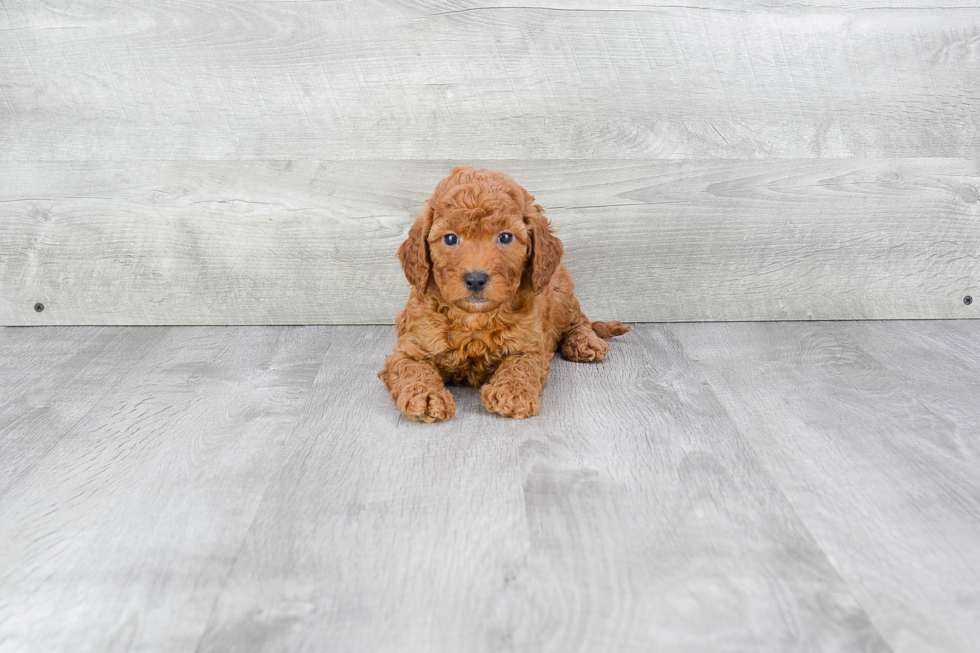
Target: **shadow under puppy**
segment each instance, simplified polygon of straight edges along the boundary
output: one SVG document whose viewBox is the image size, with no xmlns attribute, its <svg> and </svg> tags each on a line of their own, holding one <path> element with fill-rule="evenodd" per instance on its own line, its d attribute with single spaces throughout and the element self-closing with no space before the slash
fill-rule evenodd
<svg viewBox="0 0 980 653">
<path fill-rule="evenodd" d="M 537 415 L 553 352 L 560 346 L 563 357 L 573 361 L 600 361 L 610 351 L 603 339 L 632 330 L 618 321 L 589 323 L 574 295 L 572 279 L 562 263 L 563 246 L 532 196 L 505 173 L 459 166 L 440 182 L 424 206 L 397 254 L 412 288 L 408 303 L 396 320 L 398 342 L 379 374 L 402 414 L 426 422 L 451 419 L 456 408 L 446 382 L 481 387 L 481 401 L 488 410 L 517 419 Z"/>
</svg>

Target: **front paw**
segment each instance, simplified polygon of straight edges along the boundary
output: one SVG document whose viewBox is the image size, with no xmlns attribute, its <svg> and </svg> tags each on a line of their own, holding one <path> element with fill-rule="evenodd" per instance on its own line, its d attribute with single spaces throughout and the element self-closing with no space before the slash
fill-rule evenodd
<svg viewBox="0 0 980 653">
<path fill-rule="evenodd" d="M 429 423 L 437 421 L 450 420 L 455 414 L 455 403 L 452 395 L 446 388 L 414 387 L 403 390 L 397 398 L 396 403 L 401 412 L 412 419 Z"/>
<path fill-rule="evenodd" d="M 490 411 L 507 417 L 524 418 L 536 415 L 540 409 L 540 390 L 527 383 L 510 381 L 502 383 L 488 383 L 481 388 L 481 399 L 484 406 Z"/>
</svg>

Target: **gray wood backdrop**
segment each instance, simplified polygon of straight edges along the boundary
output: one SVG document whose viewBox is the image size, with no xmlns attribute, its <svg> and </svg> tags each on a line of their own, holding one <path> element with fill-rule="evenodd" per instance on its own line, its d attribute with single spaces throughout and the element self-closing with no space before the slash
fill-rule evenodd
<svg viewBox="0 0 980 653">
<path fill-rule="evenodd" d="M 584 307 L 592 317 L 641 321 L 978 317 L 980 307 L 980 6 L 955 1 L 819 0 L 767 3 L 697 0 L 686 4 L 592 0 L 522 4 L 507 0 L 150 2 L 0 0 L 0 324 L 258 324 L 391 322 L 408 294 L 394 254 L 422 200 L 453 164 L 474 164 L 508 171 L 536 196 L 559 227 Z"/>
</svg>

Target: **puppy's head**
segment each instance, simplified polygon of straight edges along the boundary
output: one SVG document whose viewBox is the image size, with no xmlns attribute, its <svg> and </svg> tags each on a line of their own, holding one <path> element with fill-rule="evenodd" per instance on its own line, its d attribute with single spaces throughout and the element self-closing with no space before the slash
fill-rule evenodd
<svg viewBox="0 0 980 653">
<path fill-rule="evenodd" d="M 411 284 L 423 292 L 433 283 L 443 300 L 462 310 L 475 313 L 492 311 L 511 300 L 523 286 L 539 293 L 547 286 L 563 254 L 562 244 L 555 236 L 539 205 L 534 204 L 534 198 L 504 173 L 458 166 L 438 184 L 432 197 L 424 203 L 422 210 L 398 252 L 406 276 Z"/>
</svg>

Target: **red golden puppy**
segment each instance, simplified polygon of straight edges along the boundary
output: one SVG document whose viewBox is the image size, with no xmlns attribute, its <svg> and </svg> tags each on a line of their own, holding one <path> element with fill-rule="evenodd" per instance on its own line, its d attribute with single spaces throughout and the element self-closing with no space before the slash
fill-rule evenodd
<svg viewBox="0 0 980 653">
<path fill-rule="evenodd" d="M 379 374 L 402 414 L 427 422 L 450 419 L 456 410 L 452 395 L 446 388 L 446 382 L 480 387 L 482 403 L 489 411 L 516 418 L 536 416 L 554 352 L 559 346 L 564 357 L 573 361 L 600 361 L 610 351 L 603 339 L 630 331 L 620 322 L 590 322 L 583 313 L 573 291 L 573 283 L 561 260 L 564 248 L 532 196 L 505 173 L 459 166 L 438 184 L 432 197 L 426 202 L 397 254 L 412 289 L 408 303 L 396 320 L 398 343 Z"/>
</svg>

